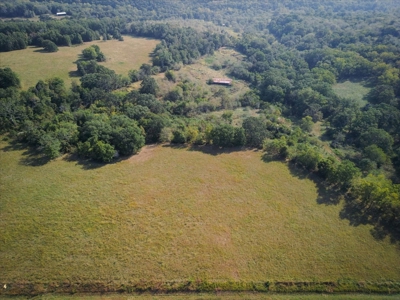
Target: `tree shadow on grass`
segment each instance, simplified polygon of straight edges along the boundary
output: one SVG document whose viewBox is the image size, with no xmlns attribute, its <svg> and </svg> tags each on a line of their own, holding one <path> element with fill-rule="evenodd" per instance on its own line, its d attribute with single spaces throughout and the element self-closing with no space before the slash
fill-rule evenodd
<svg viewBox="0 0 400 300">
<path fill-rule="evenodd" d="M 49 157 L 44 155 L 38 151 L 34 149 L 29 149 L 22 153 L 23 157 L 22 159 L 21 157 L 20 163 L 21 165 L 30 166 L 36 167 L 45 165 L 46 164 L 51 160 Z"/>
<path fill-rule="evenodd" d="M 8 144 L 2 148 L 0 149 L 4 152 L 7 152 L 23 150 L 27 149 L 27 145 L 16 141 L 14 140 L 7 140 Z"/>
<path fill-rule="evenodd" d="M 369 231 L 375 240 L 382 240 L 388 237 L 391 243 L 400 245 L 400 228 L 386 221 L 386 219 L 382 218 L 382 212 L 375 209 L 363 206 L 352 198 L 342 190 L 333 186 L 328 186 L 324 180 L 316 174 L 307 171 L 293 163 L 287 163 L 288 167 L 292 176 L 302 180 L 308 179 L 313 181 L 316 186 L 318 195 L 316 200 L 319 205 L 338 205 L 343 202 L 342 208 L 339 213 L 339 218 L 348 221 L 350 226 L 357 227 L 361 225 L 370 225 L 374 227 Z M 267 163 L 273 161 L 279 161 L 279 159 L 264 154 L 261 159 Z"/>
<path fill-rule="evenodd" d="M 393 224 L 387 223 L 386 219 L 382 219 L 381 216 L 382 212 L 372 208 L 366 208 L 362 206 L 358 203 L 354 201 L 345 201 L 343 208 L 339 214 L 341 219 L 348 220 L 350 225 L 356 227 L 362 225 L 372 225 L 373 227 L 370 231 L 371 235 L 377 240 L 381 241 L 388 237 L 392 244 L 400 244 L 400 230 L 397 226 L 393 226 Z"/>
<path fill-rule="evenodd" d="M 341 219 L 345 219 L 348 220 L 350 225 L 356 227 L 362 225 L 366 225 L 372 222 L 376 218 L 370 218 L 372 217 L 366 215 L 364 211 L 357 205 L 354 203 L 347 201 L 344 205 L 342 210 L 340 211 L 339 215 Z"/>
<path fill-rule="evenodd" d="M 81 77 L 80 73 L 77 71 L 69 71 L 68 73 L 70 78 L 77 78 Z"/>
<path fill-rule="evenodd" d="M 228 147 L 224 148 L 211 145 L 196 145 L 178 144 L 174 144 L 170 143 L 172 144 L 164 144 L 163 147 L 166 147 L 176 149 L 185 149 L 188 151 L 195 151 L 214 156 L 217 156 L 223 154 L 227 154 L 235 152 L 246 151 L 252 150 L 255 151 L 259 151 L 257 150 L 251 149 L 243 147 Z"/>
<path fill-rule="evenodd" d="M 14 140 L 10 140 L 7 145 L 0 149 L 0 151 L 6 152 L 17 151 L 23 151 L 20 158 L 19 163 L 21 165 L 35 167 L 39 167 L 44 165 L 48 163 L 52 160 L 47 156 L 37 149 L 28 145 L 29 144 L 19 142 Z M 81 167 L 86 170 L 96 169 L 107 165 L 106 163 L 101 163 L 97 162 L 87 159 L 82 158 L 76 154 L 65 154 L 62 158 L 62 160 L 70 162 L 74 162 Z M 122 157 L 110 163 L 117 163 L 130 157 Z"/>
<path fill-rule="evenodd" d="M 95 161 L 91 159 L 82 157 L 75 153 L 70 153 L 72 154 L 67 154 L 63 156 L 62 160 L 66 161 L 67 162 L 75 163 L 75 165 L 79 166 L 84 170 L 91 170 L 98 169 L 105 166 L 110 165 L 112 165 L 126 160 L 132 157 L 132 155 L 128 156 L 120 156 L 119 158 L 115 159 L 108 163 L 106 163 Z"/>
<path fill-rule="evenodd" d="M 389 237 L 390 242 L 393 244 L 397 244 L 397 245 L 400 250 L 400 230 L 396 230 L 396 229 L 389 226 L 379 225 L 375 225 L 373 229 L 370 230 L 371 235 L 377 240 L 383 240 L 387 237 Z"/>
<path fill-rule="evenodd" d="M 33 51 L 33 52 L 37 53 L 41 53 L 45 54 L 48 53 L 52 53 L 50 52 L 49 52 L 42 48 L 38 48 Z"/>
<path fill-rule="evenodd" d="M 317 200 L 316 198 L 318 204 L 331 205 L 338 205 L 343 197 L 339 190 L 332 187 L 326 185 L 324 180 L 314 173 L 312 173 L 298 166 L 294 163 L 290 162 L 288 165 L 291 175 L 302 180 L 307 179 L 313 181 L 316 186 L 317 190 Z"/>
<path fill-rule="evenodd" d="M 315 183 L 317 190 L 317 204 L 334 205 L 339 205 L 341 197 L 340 193 L 336 190 L 325 185 L 322 179 L 315 174 L 311 173 L 304 169 L 291 162 L 285 162 L 286 163 L 291 174 L 293 176 L 301 180 L 305 180 L 306 179 L 311 180 Z M 280 158 L 264 153 L 261 159 L 266 163 L 277 161 L 282 161 Z"/>
<path fill-rule="evenodd" d="M 50 161 L 50 158 L 49 158 L 42 153 L 36 149 L 26 144 L 16 141 L 12 140 L 8 142 L 8 145 L 2 148 L 1 151 L 7 152 L 16 151 L 20 151 L 24 150 L 21 155 L 22 155 L 19 162 L 20 165 L 37 167 L 38 166 L 42 166 L 46 164 Z"/>
<path fill-rule="evenodd" d="M 91 170 L 100 168 L 105 166 L 108 163 L 103 163 L 97 162 L 87 158 L 80 157 L 79 155 L 75 154 L 66 154 L 62 159 L 67 162 L 74 163 L 82 168 L 82 169 L 87 170 Z"/>
</svg>

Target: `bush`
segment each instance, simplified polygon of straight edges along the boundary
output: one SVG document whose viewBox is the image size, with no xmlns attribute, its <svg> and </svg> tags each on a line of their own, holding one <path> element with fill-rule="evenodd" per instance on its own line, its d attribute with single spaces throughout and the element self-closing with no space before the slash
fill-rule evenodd
<svg viewBox="0 0 400 300">
<path fill-rule="evenodd" d="M 39 142 L 44 152 L 50 159 L 54 159 L 60 155 L 61 144 L 59 140 L 55 138 L 48 134 L 45 134 L 41 137 Z"/>
<path fill-rule="evenodd" d="M 92 149 L 92 158 L 101 162 L 105 162 L 106 163 L 111 162 L 116 152 L 113 146 L 107 143 L 101 142 L 103 141 L 97 141 L 94 145 Z"/>
<path fill-rule="evenodd" d="M 174 132 L 173 130 L 173 137 L 171 142 L 177 144 L 184 144 L 186 142 L 186 138 L 184 133 L 183 132 L 179 130 L 175 130 Z"/>
<path fill-rule="evenodd" d="M 244 129 L 240 127 L 236 127 L 235 129 L 234 127 L 234 132 L 233 145 L 236 146 L 244 146 L 246 143 L 246 138 Z"/>
<path fill-rule="evenodd" d="M 170 70 L 168 70 L 167 72 L 166 70 L 165 77 L 166 79 L 173 82 L 176 82 L 176 76 L 174 72 Z"/>
<path fill-rule="evenodd" d="M 312 147 L 307 147 L 307 148 L 303 150 L 297 155 L 296 159 L 296 163 L 298 163 L 303 166 L 303 167 L 309 171 L 316 171 L 318 165 L 321 160 L 321 156 L 319 152 L 315 149 Z"/>
<path fill-rule="evenodd" d="M 50 52 L 57 52 L 58 50 L 58 49 L 57 45 L 53 42 L 49 40 L 44 40 L 42 43 L 42 47 L 43 47 L 45 51 Z"/>
<path fill-rule="evenodd" d="M 19 88 L 20 86 L 20 80 L 17 74 L 13 72 L 10 68 L 1 68 L 0 71 L 0 87 L 5 89 L 9 87 L 15 87 Z"/>
</svg>

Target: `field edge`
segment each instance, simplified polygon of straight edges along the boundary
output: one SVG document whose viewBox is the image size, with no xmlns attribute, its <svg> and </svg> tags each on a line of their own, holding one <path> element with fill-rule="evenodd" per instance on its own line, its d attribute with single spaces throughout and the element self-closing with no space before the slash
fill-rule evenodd
<svg viewBox="0 0 400 300">
<path fill-rule="evenodd" d="M 114 293 L 127 294 L 150 293 L 156 294 L 193 293 L 238 292 L 267 293 L 285 293 L 326 293 L 330 294 L 345 293 L 384 294 L 400 294 L 400 282 L 388 281 L 376 282 L 358 281 L 347 279 L 343 280 L 325 282 L 309 281 L 305 282 L 295 281 L 276 281 L 254 282 L 194 280 L 182 281 L 150 282 L 141 281 L 122 284 L 99 282 L 69 282 L 71 281 L 44 283 L 29 283 L 25 282 L 17 283 L 6 283 L 0 290 L 0 296 L 34 296 L 48 294 L 92 294 L 96 293 L 107 294 L 116 294 Z"/>
</svg>

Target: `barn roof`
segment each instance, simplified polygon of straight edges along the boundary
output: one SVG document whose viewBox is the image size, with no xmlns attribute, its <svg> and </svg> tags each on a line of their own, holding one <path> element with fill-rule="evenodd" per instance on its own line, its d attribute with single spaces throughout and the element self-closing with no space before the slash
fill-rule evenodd
<svg viewBox="0 0 400 300">
<path fill-rule="evenodd" d="M 226 84 L 230 85 L 232 84 L 232 80 L 228 78 L 213 78 L 212 81 L 213 83 L 218 84 Z"/>
</svg>

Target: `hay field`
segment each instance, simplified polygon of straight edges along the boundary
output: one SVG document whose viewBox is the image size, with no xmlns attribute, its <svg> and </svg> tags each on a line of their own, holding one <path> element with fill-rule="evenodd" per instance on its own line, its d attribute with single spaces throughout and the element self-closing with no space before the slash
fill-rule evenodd
<svg viewBox="0 0 400 300">
<path fill-rule="evenodd" d="M 158 40 L 128 36 L 124 36 L 124 41 L 122 42 L 116 40 L 100 41 L 95 41 L 72 47 L 59 47 L 59 51 L 54 53 L 47 53 L 42 51 L 41 48 L 32 47 L 22 50 L 0 53 L 0 67 L 9 67 L 18 74 L 21 80 L 22 88 L 25 89 L 36 84 L 39 79 L 43 80 L 56 76 L 62 78 L 68 87 L 73 80 L 79 81 L 76 72 L 77 68 L 75 63 L 78 59 L 83 49 L 93 44 L 98 45 L 108 60 L 102 64 L 120 74 L 127 75 L 129 70 L 139 68 L 141 64 L 150 62 L 150 54 L 159 42 Z"/>
<path fill-rule="evenodd" d="M 261 160 L 261 153 L 254 151 L 219 152 L 207 147 L 191 149 L 165 146 L 147 146 L 136 156 L 105 166 L 73 160 L 63 157 L 45 164 L 26 149 L 14 147 L 3 141 L 0 145 L 0 283 L 21 282 L 90 282 L 95 281 L 121 283 L 136 281 L 197 280 L 263 281 L 268 280 L 336 280 L 342 278 L 351 278 L 357 280 L 400 280 L 400 249 L 386 241 L 375 241 L 368 226 L 353 227 L 339 217 L 340 207 L 317 204 L 317 198 L 323 198 L 312 181 L 292 173 L 286 164 L 276 162 L 266 163 Z"/>
</svg>

